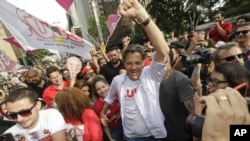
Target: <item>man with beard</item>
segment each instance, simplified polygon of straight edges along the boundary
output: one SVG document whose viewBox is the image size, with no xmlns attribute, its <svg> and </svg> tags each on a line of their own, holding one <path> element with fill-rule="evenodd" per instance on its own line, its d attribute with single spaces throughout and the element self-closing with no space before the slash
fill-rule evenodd
<svg viewBox="0 0 250 141">
<path fill-rule="evenodd" d="M 110 61 L 102 67 L 101 66 L 100 73 L 101 74 L 105 77 L 109 84 L 111 84 L 112 81 L 115 76 L 119 74 L 119 69 L 123 67 L 123 63 L 122 60 L 119 59 L 119 53 L 118 51 L 119 47 L 111 47 L 107 49 L 107 57 L 108 57 Z"/>
<path fill-rule="evenodd" d="M 26 77 L 29 83 L 28 82 L 28 87 L 35 91 L 38 95 L 41 99 L 42 97 L 43 93 L 46 87 L 47 88 L 49 86 L 49 82 L 45 79 L 42 78 L 40 74 L 37 70 L 29 70 L 26 75 Z"/>
<path fill-rule="evenodd" d="M 214 45 L 219 41 L 222 41 L 227 42 L 230 35 L 233 27 L 231 22 L 226 22 L 224 21 L 225 17 L 224 12 L 220 11 L 216 13 L 215 18 L 215 26 L 211 29 L 209 33 L 209 37 L 211 41 Z"/>
</svg>

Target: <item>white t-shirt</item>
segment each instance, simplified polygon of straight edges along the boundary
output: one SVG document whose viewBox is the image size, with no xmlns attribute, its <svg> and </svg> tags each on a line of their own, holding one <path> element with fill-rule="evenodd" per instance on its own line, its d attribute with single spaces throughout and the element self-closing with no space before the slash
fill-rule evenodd
<svg viewBox="0 0 250 141">
<path fill-rule="evenodd" d="M 123 90 L 125 94 L 124 101 L 124 110 L 125 114 L 124 115 L 124 120 L 123 118 L 125 124 L 123 125 L 126 130 L 124 130 L 127 137 L 143 137 L 152 136 L 137 106 L 136 102 L 134 98 L 134 94 L 135 96 L 136 94 L 138 83 L 140 81 L 132 81 L 127 77 L 126 81 L 125 79 Z"/>
<path fill-rule="evenodd" d="M 6 131 L 4 132 L 7 133 L 12 133 L 12 134 L 16 141 L 46 141 L 52 141 L 52 137 L 50 136 L 60 131 L 66 129 L 66 125 L 63 117 L 59 111 L 55 109 L 45 109 L 47 110 L 43 110 L 39 111 L 39 119 L 38 123 L 33 129 L 29 130 L 24 129 L 19 125 L 17 124 L 12 127 Z"/>
</svg>

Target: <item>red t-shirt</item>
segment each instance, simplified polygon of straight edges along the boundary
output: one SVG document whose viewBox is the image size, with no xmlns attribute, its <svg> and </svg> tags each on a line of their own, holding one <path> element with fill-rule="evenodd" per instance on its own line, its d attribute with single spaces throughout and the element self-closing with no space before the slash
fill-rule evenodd
<svg viewBox="0 0 250 141">
<path fill-rule="evenodd" d="M 226 22 L 220 25 L 227 33 L 225 36 L 221 36 L 218 31 L 217 27 L 212 28 L 209 33 L 209 38 L 211 38 L 215 43 L 215 45 L 218 41 L 222 41 L 227 42 L 228 39 L 233 28 L 232 23 L 228 22 Z"/>
<path fill-rule="evenodd" d="M 120 105 L 118 100 L 116 99 L 113 104 L 109 106 L 109 108 L 107 112 L 107 116 L 109 120 L 111 117 L 119 112 L 120 112 Z M 104 102 L 99 99 L 98 98 L 95 102 L 94 107 L 94 109 L 97 115 L 99 116 L 104 105 Z M 108 126 L 111 128 L 111 127 L 115 127 L 116 126 L 121 125 L 121 117 L 117 122 L 114 120 L 111 122 L 110 122 Z"/>
<path fill-rule="evenodd" d="M 47 106 L 49 107 L 47 108 L 51 108 L 52 107 L 52 103 L 54 99 L 54 98 L 56 95 L 60 90 L 56 88 L 51 84 L 52 85 L 50 85 L 44 90 L 43 95 L 43 97 L 42 95 L 44 101 L 45 101 Z M 64 84 L 63 89 L 69 87 L 70 87 L 70 81 L 64 81 Z"/>
<path fill-rule="evenodd" d="M 150 65 L 151 61 L 149 58 L 146 58 L 143 65 L 144 67 Z"/>
</svg>

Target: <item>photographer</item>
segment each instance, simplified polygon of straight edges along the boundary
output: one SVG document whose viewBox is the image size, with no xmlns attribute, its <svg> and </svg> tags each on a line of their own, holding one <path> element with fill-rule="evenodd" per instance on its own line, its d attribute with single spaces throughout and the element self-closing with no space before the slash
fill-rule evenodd
<svg viewBox="0 0 250 141">
<path fill-rule="evenodd" d="M 207 94 L 209 95 L 213 95 L 220 89 L 225 89 L 229 87 L 236 89 L 241 93 L 242 97 L 245 97 L 249 96 L 249 91 L 250 93 L 248 86 L 250 83 L 250 72 L 243 66 L 239 64 L 235 64 L 233 65 L 229 63 L 225 63 L 225 64 L 216 65 L 212 73 L 211 74 L 209 79 L 207 79 L 207 88 L 208 86 Z M 200 121 L 202 119 L 197 120 L 193 117 L 191 118 L 187 118 L 187 121 L 192 121 L 189 119 L 194 119 L 192 123 L 187 122 L 187 132 L 188 132 L 197 137 L 202 137 L 201 135 L 201 131 L 202 125 Z M 207 110 L 204 106 L 208 106 L 203 103 L 200 103 L 199 96 L 196 94 L 194 98 L 195 108 L 195 114 L 199 116 L 203 116 L 207 117 Z M 241 86 L 243 87 L 238 87 Z"/>
<path fill-rule="evenodd" d="M 191 36 L 190 46 L 188 48 L 185 52 L 185 55 L 191 55 L 195 52 L 199 52 L 199 50 L 203 49 L 207 49 L 202 47 L 199 45 L 203 44 L 203 38 L 201 36 L 197 36 L 194 34 L 192 35 L 188 35 Z M 191 77 L 192 72 L 193 68 L 193 66 L 189 64 L 188 65 L 190 66 L 187 66 L 187 64 L 183 64 L 183 57 L 179 57 L 179 58 L 175 64 L 174 65 L 174 69 L 175 69 L 184 73 L 190 77 Z"/>
</svg>

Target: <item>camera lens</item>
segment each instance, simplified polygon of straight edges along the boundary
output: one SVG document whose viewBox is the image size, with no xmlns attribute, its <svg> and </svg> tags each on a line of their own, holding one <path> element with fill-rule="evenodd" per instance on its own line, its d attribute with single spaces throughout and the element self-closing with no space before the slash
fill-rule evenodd
<svg viewBox="0 0 250 141">
<path fill-rule="evenodd" d="M 186 132 L 196 137 L 201 138 L 202 134 L 202 129 L 204 122 L 205 119 L 203 119 L 205 118 L 194 114 L 192 114 L 188 116 L 186 120 Z"/>
</svg>

